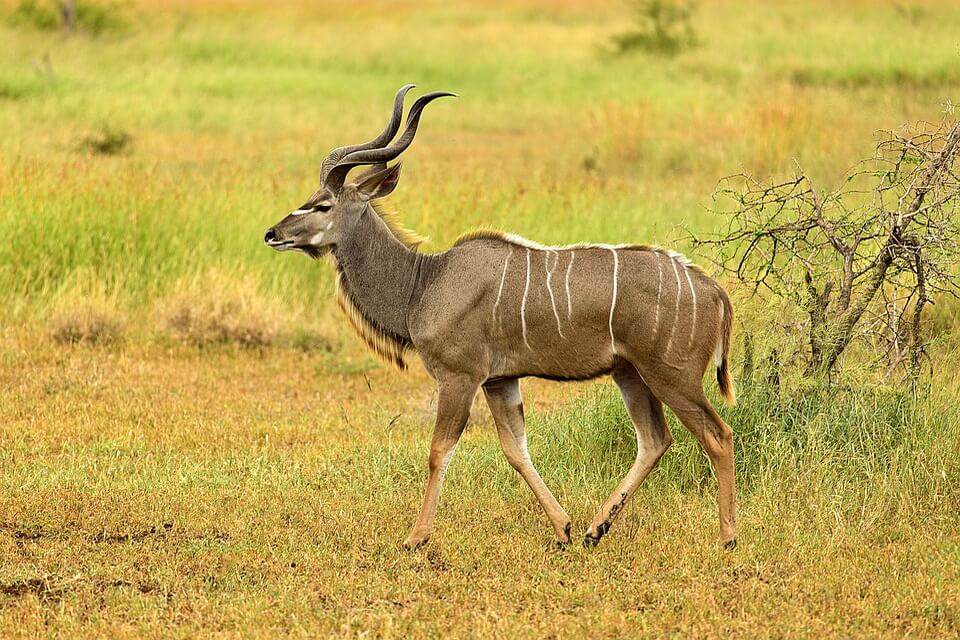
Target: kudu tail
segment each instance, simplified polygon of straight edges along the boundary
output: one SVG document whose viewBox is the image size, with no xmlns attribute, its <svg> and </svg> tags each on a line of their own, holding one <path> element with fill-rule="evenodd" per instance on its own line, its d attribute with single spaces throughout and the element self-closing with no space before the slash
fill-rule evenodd
<svg viewBox="0 0 960 640">
<path fill-rule="evenodd" d="M 721 396 L 727 404 L 735 404 L 736 400 L 734 388 L 729 365 L 729 351 L 733 320 L 733 308 L 726 293 L 721 290 L 722 307 L 721 312 L 721 334 L 718 341 L 715 356 L 715 363 L 717 367 L 717 379 Z"/>
</svg>

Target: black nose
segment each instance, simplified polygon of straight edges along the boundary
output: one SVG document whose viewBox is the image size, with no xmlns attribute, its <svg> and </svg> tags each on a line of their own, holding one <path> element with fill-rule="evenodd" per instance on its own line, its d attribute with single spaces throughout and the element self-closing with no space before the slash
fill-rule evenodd
<svg viewBox="0 0 960 640">
<path fill-rule="evenodd" d="M 264 236 L 264 243 L 268 243 L 272 242 L 276 240 L 276 234 L 274 229 L 270 227 L 266 232 Z"/>
</svg>

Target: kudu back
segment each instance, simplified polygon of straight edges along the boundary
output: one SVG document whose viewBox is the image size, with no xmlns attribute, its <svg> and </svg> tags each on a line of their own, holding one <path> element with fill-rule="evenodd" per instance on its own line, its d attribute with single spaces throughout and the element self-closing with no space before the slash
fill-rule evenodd
<svg viewBox="0 0 960 640">
<path fill-rule="evenodd" d="M 391 118 L 382 133 L 367 143 L 334 149 L 321 165 L 320 187 L 305 203 L 266 232 L 265 243 L 276 250 L 296 250 L 315 258 L 330 254 L 337 269 L 337 302 L 361 338 L 379 356 L 403 369 L 405 353 L 414 350 L 438 385 L 437 417 L 429 455 L 427 487 L 419 516 L 404 544 L 408 549 L 423 545 L 430 537 L 443 477 L 466 424 L 475 395 L 481 388 L 489 405 L 506 458 L 527 483 L 548 515 L 560 543 L 570 542 L 571 521 L 537 473 L 527 450 L 519 379 L 530 376 L 560 380 L 583 380 L 610 374 L 618 386 L 636 431 L 637 455 L 631 469 L 600 508 L 585 534 L 584 543 L 594 546 L 672 442 L 662 407 L 665 403 L 700 442 L 712 462 L 718 483 L 721 544 L 731 549 L 736 543 L 733 432 L 709 403 L 702 386 L 706 370 L 714 366 L 722 397 L 733 402 L 728 356 L 733 313 L 729 299 L 717 283 L 677 253 L 650 246 L 582 244 L 554 248 L 501 232 L 481 231 L 465 234 L 445 253 L 427 254 L 416 250 L 417 241 L 378 206 L 397 186 L 401 164 L 389 165 L 413 142 L 424 106 L 450 92 L 427 93 L 413 103 L 399 137 L 405 95 L 413 86 L 407 84 L 396 93 Z M 359 166 L 369 168 L 347 181 L 349 171 Z"/>
</svg>

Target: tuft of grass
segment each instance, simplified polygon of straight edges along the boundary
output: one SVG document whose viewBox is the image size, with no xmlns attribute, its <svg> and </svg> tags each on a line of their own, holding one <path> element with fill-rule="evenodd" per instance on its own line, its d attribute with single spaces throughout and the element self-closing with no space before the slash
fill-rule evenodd
<svg viewBox="0 0 960 640">
<path fill-rule="evenodd" d="M 49 319 L 49 329 L 51 337 L 59 344 L 81 344 L 99 345 L 115 343 L 123 337 L 124 327 L 124 319 L 117 309 L 115 301 L 101 293 L 92 294 L 68 293 L 59 299 Z"/>
<path fill-rule="evenodd" d="M 133 137 L 129 132 L 114 127 L 108 124 L 104 124 L 96 131 L 84 137 L 78 146 L 80 151 L 98 155 L 117 155 L 129 151 L 132 145 Z"/>
<path fill-rule="evenodd" d="M 52 84 L 49 80 L 38 75 L 32 76 L 23 74 L 10 76 L 0 77 L 0 101 L 15 101 L 24 100 L 41 94 L 48 90 Z"/>
<path fill-rule="evenodd" d="M 326 332 L 303 326 L 298 326 L 285 334 L 284 339 L 285 345 L 305 353 L 320 353 L 327 354 L 335 352 L 340 344 Z"/>
<path fill-rule="evenodd" d="M 960 413 L 954 410 L 944 411 L 928 391 L 918 393 L 884 386 L 828 387 L 800 385 L 779 389 L 758 383 L 739 388 L 737 405 L 716 407 L 735 432 L 736 466 L 739 489 L 744 494 L 766 491 L 770 486 L 791 487 L 802 481 L 807 490 L 846 487 L 859 493 L 865 485 L 875 487 L 875 494 L 909 496 L 913 500 L 932 500 L 960 482 L 960 461 L 946 452 L 960 449 Z M 556 477 L 561 484 L 581 489 L 614 484 L 632 465 L 636 449 L 634 429 L 618 392 L 610 385 L 599 386 L 558 413 L 534 414 L 530 417 L 531 448 L 545 476 Z M 712 484 L 712 469 L 698 442 L 667 411 L 675 441 L 648 481 L 660 490 L 699 491 Z"/>
<path fill-rule="evenodd" d="M 960 85 L 960 69 L 953 60 L 947 65 L 928 68 L 915 68 L 903 65 L 891 66 L 854 66 L 806 67 L 793 70 L 790 75 L 792 83 L 800 87 L 879 88 L 889 88 L 904 91 L 912 91 L 935 89 Z"/>
<path fill-rule="evenodd" d="M 42 30 L 55 30 L 62 24 L 54 2 L 47 2 L 41 3 L 36 0 L 20 0 L 9 16 L 9 22 L 14 25 L 28 26 Z"/>
<path fill-rule="evenodd" d="M 52 31 L 64 26 L 58 1 L 52 0 L 41 1 L 35 0 L 20 0 L 9 16 L 8 22 L 15 26 L 25 26 L 44 31 Z M 97 4 L 86 0 L 82 0 L 77 3 L 75 20 L 77 28 L 92 35 L 99 35 L 109 32 L 120 32 L 127 26 L 118 6 Z"/>
<path fill-rule="evenodd" d="M 262 348 L 272 345 L 276 339 L 278 323 L 275 312 L 260 296 L 256 282 L 250 277 L 239 279 L 229 277 L 219 271 L 211 269 L 203 275 L 182 282 L 176 289 L 177 293 L 161 304 L 161 314 L 165 319 L 165 325 L 174 335 L 198 347 L 233 344 L 246 348 Z"/>
<path fill-rule="evenodd" d="M 633 0 L 632 4 L 636 23 L 633 30 L 614 36 L 613 42 L 618 53 L 626 53 L 637 49 L 664 55 L 674 55 L 697 44 L 697 37 L 692 21 L 697 4 L 691 0 Z"/>
</svg>

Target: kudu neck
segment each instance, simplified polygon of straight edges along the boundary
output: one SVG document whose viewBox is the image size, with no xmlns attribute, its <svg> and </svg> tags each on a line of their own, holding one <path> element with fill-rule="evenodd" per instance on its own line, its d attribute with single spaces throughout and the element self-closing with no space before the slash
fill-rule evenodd
<svg viewBox="0 0 960 640">
<path fill-rule="evenodd" d="M 412 293 L 416 285 L 419 265 L 422 255 L 406 246 L 398 240 L 369 204 L 352 230 L 336 247 L 333 253 L 342 276 L 341 286 L 345 287 L 349 296 L 368 322 L 402 342 L 409 342 L 410 338 L 406 320 Z"/>
</svg>

